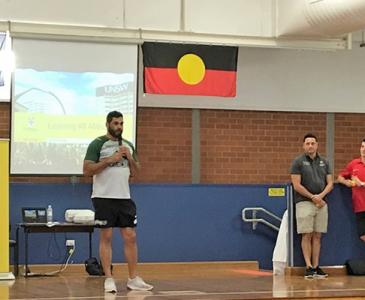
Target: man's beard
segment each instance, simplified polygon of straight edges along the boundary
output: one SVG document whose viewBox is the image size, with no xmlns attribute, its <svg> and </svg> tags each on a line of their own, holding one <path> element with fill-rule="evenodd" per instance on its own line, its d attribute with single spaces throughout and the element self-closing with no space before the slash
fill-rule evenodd
<svg viewBox="0 0 365 300">
<path fill-rule="evenodd" d="M 108 128 L 108 133 L 115 138 L 119 139 L 120 137 L 121 139 L 122 131 L 116 131 L 109 127 Z"/>
</svg>

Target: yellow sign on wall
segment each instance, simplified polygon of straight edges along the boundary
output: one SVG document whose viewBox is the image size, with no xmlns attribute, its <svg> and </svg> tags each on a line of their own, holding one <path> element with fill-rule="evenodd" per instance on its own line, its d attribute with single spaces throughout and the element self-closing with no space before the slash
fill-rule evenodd
<svg viewBox="0 0 365 300">
<path fill-rule="evenodd" d="M 268 188 L 268 196 L 271 197 L 281 197 L 285 196 L 285 188 Z"/>
</svg>

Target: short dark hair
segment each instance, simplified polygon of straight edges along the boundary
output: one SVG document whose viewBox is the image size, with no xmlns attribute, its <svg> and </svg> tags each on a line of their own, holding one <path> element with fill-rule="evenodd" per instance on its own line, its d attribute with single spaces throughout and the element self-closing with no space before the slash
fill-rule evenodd
<svg viewBox="0 0 365 300">
<path fill-rule="evenodd" d="M 113 111 L 109 112 L 106 118 L 107 123 L 110 123 L 114 117 L 115 118 L 123 117 L 123 114 L 121 112 L 117 111 Z"/>
<path fill-rule="evenodd" d="M 303 141 L 303 142 L 308 138 L 314 138 L 316 141 L 317 143 L 317 138 L 314 134 L 310 133 L 308 133 L 304 136 Z"/>
<path fill-rule="evenodd" d="M 364 142 L 365 142 L 365 138 L 361 141 Z"/>
</svg>

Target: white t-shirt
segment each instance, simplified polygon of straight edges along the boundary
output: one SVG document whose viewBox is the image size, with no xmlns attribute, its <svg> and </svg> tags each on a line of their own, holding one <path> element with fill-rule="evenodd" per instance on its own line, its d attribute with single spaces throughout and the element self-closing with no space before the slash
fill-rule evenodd
<svg viewBox="0 0 365 300">
<path fill-rule="evenodd" d="M 131 199 L 130 192 L 129 183 L 130 171 L 129 162 L 126 158 L 122 158 L 119 162 L 112 164 L 104 169 L 103 171 L 93 176 L 93 181 L 92 198 L 98 197 L 102 198 Z M 112 155 L 119 149 L 119 142 L 111 140 L 106 136 L 101 136 L 92 141 L 88 147 L 85 159 L 86 160 L 97 162 Z M 136 152 L 131 142 L 124 139 L 122 141 L 123 146 L 128 147 L 134 159 L 137 161 Z"/>
</svg>

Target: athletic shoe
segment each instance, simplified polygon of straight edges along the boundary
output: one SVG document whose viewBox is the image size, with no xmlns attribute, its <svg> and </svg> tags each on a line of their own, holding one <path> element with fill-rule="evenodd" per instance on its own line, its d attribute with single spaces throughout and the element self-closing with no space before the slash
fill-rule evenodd
<svg viewBox="0 0 365 300">
<path fill-rule="evenodd" d="M 153 289 L 153 286 L 149 284 L 145 283 L 141 277 L 136 276 L 135 278 L 131 279 L 129 277 L 127 284 L 127 288 L 131 290 L 142 291 L 148 291 Z"/>
<path fill-rule="evenodd" d="M 314 277 L 319 278 L 324 278 L 328 277 L 328 274 L 323 271 L 318 265 L 316 269 L 315 267 L 315 273 Z"/>
<path fill-rule="evenodd" d="M 114 279 L 112 278 L 106 278 L 104 282 L 104 291 L 108 293 L 116 293 L 117 291 L 117 290 Z"/>
<path fill-rule="evenodd" d="M 310 267 L 306 268 L 306 269 L 304 273 L 304 277 L 308 279 L 310 279 L 314 278 L 316 271 L 317 270 L 311 267 Z"/>
</svg>

